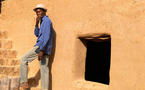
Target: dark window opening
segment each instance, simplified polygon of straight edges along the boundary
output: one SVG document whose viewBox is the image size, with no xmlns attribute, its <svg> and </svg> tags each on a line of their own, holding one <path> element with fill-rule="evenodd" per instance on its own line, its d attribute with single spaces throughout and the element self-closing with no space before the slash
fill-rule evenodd
<svg viewBox="0 0 145 90">
<path fill-rule="evenodd" d="M 111 56 L 110 58 L 111 52 L 111 39 L 110 35 L 108 35 L 104 34 L 99 37 L 85 37 L 81 38 L 81 39 L 85 45 L 87 49 L 86 57 L 85 70 L 85 80 L 90 81 L 97 82 L 109 85 L 110 78 L 109 74 L 110 68 L 110 60 Z"/>
<path fill-rule="evenodd" d="M 0 0 L 0 13 L 1 13 L 2 1 L 3 1 L 5 0 Z"/>
</svg>

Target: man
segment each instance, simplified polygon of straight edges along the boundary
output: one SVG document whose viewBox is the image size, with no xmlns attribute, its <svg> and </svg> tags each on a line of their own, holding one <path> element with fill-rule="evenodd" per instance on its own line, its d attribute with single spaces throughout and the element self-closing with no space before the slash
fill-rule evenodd
<svg viewBox="0 0 145 90">
<path fill-rule="evenodd" d="M 40 63 L 41 80 L 41 89 L 44 90 L 48 90 L 49 80 L 49 70 L 48 65 L 49 55 L 51 54 L 52 42 L 52 35 L 53 29 L 51 20 L 46 15 L 47 10 L 44 6 L 43 4 L 38 4 L 36 8 L 32 9 L 36 12 L 37 17 L 36 19 L 36 23 L 34 32 L 36 37 L 37 37 L 37 41 L 33 48 L 21 58 L 20 63 L 20 87 L 27 88 L 29 88 L 28 84 L 28 80 L 27 73 L 28 63 L 32 61 L 38 57 L 38 59 Z M 38 26 L 39 24 L 40 22 L 40 27 Z"/>
</svg>

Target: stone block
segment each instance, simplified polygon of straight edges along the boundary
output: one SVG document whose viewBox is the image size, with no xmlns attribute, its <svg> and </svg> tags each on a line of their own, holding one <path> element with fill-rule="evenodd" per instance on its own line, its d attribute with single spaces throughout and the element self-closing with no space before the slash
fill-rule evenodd
<svg viewBox="0 0 145 90">
<path fill-rule="evenodd" d="M 8 58 L 16 58 L 17 54 L 16 50 L 8 50 L 6 54 Z"/>
<path fill-rule="evenodd" d="M 0 31 L 0 39 L 6 39 L 8 36 L 8 32 L 6 31 Z"/>
<path fill-rule="evenodd" d="M 0 59 L 0 66 L 5 64 L 5 60 L 4 59 Z"/>
<path fill-rule="evenodd" d="M 19 65 L 20 63 L 20 61 L 18 60 L 11 60 L 9 64 L 11 66 Z"/>
<path fill-rule="evenodd" d="M 4 58 L 3 57 L 4 50 L 2 49 L 0 49 L 0 58 Z"/>
<path fill-rule="evenodd" d="M 11 79 L 7 77 L 3 78 L 1 80 L 0 90 L 10 90 L 10 85 Z"/>
<path fill-rule="evenodd" d="M 7 40 L 0 40 L 0 48 L 7 49 L 11 49 L 12 47 L 12 41 L 10 40 L 5 39 Z"/>
</svg>

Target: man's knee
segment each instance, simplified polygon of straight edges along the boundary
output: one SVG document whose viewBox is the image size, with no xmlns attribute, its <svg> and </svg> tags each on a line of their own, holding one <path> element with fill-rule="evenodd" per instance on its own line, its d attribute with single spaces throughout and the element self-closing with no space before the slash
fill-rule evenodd
<svg viewBox="0 0 145 90">
<path fill-rule="evenodd" d="M 23 56 L 20 60 L 20 64 L 22 65 L 27 64 L 26 60 L 26 56 Z"/>
</svg>

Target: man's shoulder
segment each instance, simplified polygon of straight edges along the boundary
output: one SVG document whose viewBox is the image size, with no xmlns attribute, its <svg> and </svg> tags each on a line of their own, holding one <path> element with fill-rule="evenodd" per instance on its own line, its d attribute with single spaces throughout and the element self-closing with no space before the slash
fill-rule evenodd
<svg viewBox="0 0 145 90">
<path fill-rule="evenodd" d="M 48 22 L 51 23 L 51 21 L 49 17 L 47 16 L 45 16 L 44 21 L 44 22 Z"/>
</svg>

